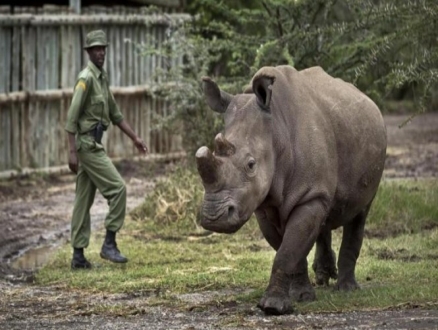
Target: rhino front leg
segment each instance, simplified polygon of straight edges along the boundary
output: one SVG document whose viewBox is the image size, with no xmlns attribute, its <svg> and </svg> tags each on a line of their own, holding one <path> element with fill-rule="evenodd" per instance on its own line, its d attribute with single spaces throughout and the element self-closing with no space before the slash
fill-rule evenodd
<svg viewBox="0 0 438 330">
<path fill-rule="evenodd" d="M 272 208 L 265 208 L 256 210 L 255 214 L 261 231 L 264 237 L 273 249 L 277 252 L 280 247 L 282 242 L 282 237 L 279 232 L 277 228 L 274 224 L 279 222 L 279 218 L 277 209 Z"/>
<path fill-rule="evenodd" d="M 362 211 L 348 224 L 344 225 L 342 241 L 339 253 L 338 267 L 339 271 L 339 277 L 335 288 L 339 290 L 343 290 L 347 291 L 361 288 L 355 280 L 355 268 L 357 259 L 358 259 L 363 239 L 365 222 L 371 205 L 371 203 Z"/>
<path fill-rule="evenodd" d="M 282 243 L 275 257 L 269 284 L 263 296 L 258 305 L 258 307 L 268 314 L 280 315 L 293 312 L 291 298 L 289 290 L 295 274 L 299 273 L 302 260 L 306 257 L 315 242 L 318 235 L 321 224 L 327 215 L 326 210 L 321 200 L 315 199 L 305 204 L 301 205 L 294 210 L 289 217 Z"/>
<path fill-rule="evenodd" d="M 332 241 L 331 230 L 326 228 L 319 234 L 316 243 L 316 247 L 314 261 L 312 267 L 315 273 L 316 277 L 316 285 L 324 285 L 329 286 L 329 278 L 337 279 L 336 256 L 335 252 L 331 249 Z"/>
<path fill-rule="evenodd" d="M 291 276 L 290 290 L 290 294 L 293 300 L 298 302 L 315 300 L 315 292 L 309 280 L 307 264 L 307 258 L 305 257 L 300 262 L 297 267 L 297 272 Z M 260 209 L 255 212 L 260 228 L 265 238 L 272 247 L 277 251 L 280 247 L 282 242 L 282 238 L 277 228 L 274 224 L 279 222 L 278 211 L 272 207 L 267 209 Z"/>
<path fill-rule="evenodd" d="M 297 267 L 297 271 L 292 277 L 290 288 L 290 294 L 293 300 L 299 302 L 308 301 L 312 301 L 316 299 L 315 291 L 310 281 L 308 274 L 308 270 L 307 255 L 299 263 Z"/>
</svg>

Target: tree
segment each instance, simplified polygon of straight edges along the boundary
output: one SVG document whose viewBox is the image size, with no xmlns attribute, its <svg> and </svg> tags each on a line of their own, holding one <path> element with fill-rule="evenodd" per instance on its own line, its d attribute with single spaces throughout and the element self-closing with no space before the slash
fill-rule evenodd
<svg viewBox="0 0 438 330">
<path fill-rule="evenodd" d="M 172 81 L 173 87 L 167 89 L 159 88 L 155 96 L 167 99 L 175 110 L 170 116 L 159 120 L 160 125 L 182 129 L 186 149 L 193 153 L 200 145 L 209 145 L 215 133 L 220 132 L 222 119 L 206 108 L 200 85 L 201 76 L 212 74 L 224 89 L 232 93 L 239 93 L 261 66 L 288 64 L 300 69 L 318 65 L 332 75 L 353 83 L 372 98 L 384 110 L 388 100 L 399 99 L 413 99 L 418 103 L 417 112 L 433 107 L 433 93 L 436 89 L 438 80 L 438 2 L 434 0 L 413 0 L 396 3 L 390 0 L 287 0 L 253 1 L 250 7 L 245 7 L 246 1 L 193 0 L 188 2 L 195 19 L 181 28 L 170 28 L 161 49 L 156 49 L 151 45 L 147 47 L 145 53 L 164 57 L 168 65 L 157 70 L 157 85 Z M 184 59 L 177 65 L 170 65 L 178 59 Z"/>
<path fill-rule="evenodd" d="M 423 108 L 431 107 L 432 103 L 429 97 L 437 82 L 438 54 L 437 50 L 438 32 L 437 26 L 438 4 L 435 0 L 414 0 L 402 2 L 387 0 L 370 1 L 354 0 L 295 0 L 254 1 L 251 8 L 245 7 L 243 3 L 238 2 L 207 0 L 192 0 L 189 8 L 201 9 L 201 13 L 209 13 L 198 21 L 199 34 L 208 39 L 216 41 L 211 45 L 215 53 L 221 54 L 220 59 L 212 72 L 233 79 L 245 77 L 246 81 L 260 66 L 267 65 L 289 64 L 301 69 L 316 65 L 322 66 L 328 73 L 354 83 L 381 105 L 389 98 L 415 98 Z"/>
</svg>

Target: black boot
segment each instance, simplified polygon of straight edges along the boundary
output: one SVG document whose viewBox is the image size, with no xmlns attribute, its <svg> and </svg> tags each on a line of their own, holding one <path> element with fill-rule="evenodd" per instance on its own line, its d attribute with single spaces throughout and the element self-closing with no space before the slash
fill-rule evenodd
<svg viewBox="0 0 438 330">
<path fill-rule="evenodd" d="M 116 233 L 111 231 L 107 230 L 106 235 L 100 254 L 101 258 L 117 263 L 125 263 L 129 260 L 126 257 L 121 254 L 117 247 L 116 241 L 115 239 Z"/>
<path fill-rule="evenodd" d="M 71 268 L 72 270 L 81 269 L 91 269 L 92 267 L 91 263 L 86 259 L 83 252 L 83 248 L 74 248 L 73 257 L 71 263 Z"/>
</svg>

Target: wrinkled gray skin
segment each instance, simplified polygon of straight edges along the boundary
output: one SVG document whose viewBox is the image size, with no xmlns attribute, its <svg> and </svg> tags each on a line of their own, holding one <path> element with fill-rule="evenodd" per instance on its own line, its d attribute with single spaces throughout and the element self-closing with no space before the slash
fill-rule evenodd
<svg viewBox="0 0 438 330">
<path fill-rule="evenodd" d="M 292 299 L 299 301 L 315 300 L 315 292 L 309 280 L 307 268 L 307 255 L 316 242 L 315 260 L 313 267 L 318 285 L 328 285 L 330 278 L 337 279 L 336 288 L 340 290 L 351 290 L 359 287 L 355 279 L 355 267 L 362 243 L 365 220 L 382 175 L 386 152 L 386 131 L 380 111 L 371 100 L 352 85 L 328 75 L 319 67 L 298 71 L 289 66 L 263 67 L 253 78 L 249 89 L 243 94 L 232 96 L 220 90 L 210 78 L 203 78 L 203 87 L 207 104 L 215 111 L 225 114 L 225 131 L 216 135 L 214 152 L 203 146 L 196 153 L 198 169 L 205 189 L 201 225 L 206 229 L 223 233 L 234 233 L 255 213 L 263 235 L 276 252 L 269 284 L 258 306 L 267 314 L 283 314 L 292 312 Z M 343 226 L 343 235 L 337 264 L 339 271 L 337 275 L 335 255 L 331 247 L 331 230 Z"/>
</svg>

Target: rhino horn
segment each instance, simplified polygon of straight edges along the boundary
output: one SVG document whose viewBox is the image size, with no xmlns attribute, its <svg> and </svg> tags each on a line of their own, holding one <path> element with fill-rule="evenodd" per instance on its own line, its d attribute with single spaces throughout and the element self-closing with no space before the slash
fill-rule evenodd
<svg viewBox="0 0 438 330">
<path fill-rule="evenodd" d="M 220 113 L 224 113 L 228 107 L 232 99 L 232 95 L 229 94 L 219 89 L 218 85 L 209 77 L 202 77 L 202 85 L 207 104 L 213 110 Z"/>
<path fill-rule="evenodd" d="M 215 140 L 215 152 L 217 155 L 224 156 L 230 156 L 234 154 L 236 150 L 236 148 L 232 143 L 225 139 L 225 138 L 222 133 L 220 133 L 216 135 Z"/>
<path fill-rule="evenodd" d="M 216 158 L 214 156 L 210 150 L 206 146 L 202 146 L 204 147 L 199 148 L 196 154 L 197 169 L 204 183 L 208 184 L 212 184 L 216 182 L 218 178 L 217 170 L 219 165 L 220 165 L 220 161 Z"/>
</svg>

